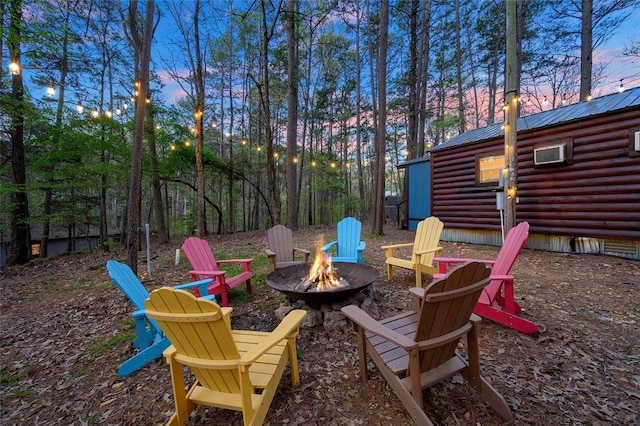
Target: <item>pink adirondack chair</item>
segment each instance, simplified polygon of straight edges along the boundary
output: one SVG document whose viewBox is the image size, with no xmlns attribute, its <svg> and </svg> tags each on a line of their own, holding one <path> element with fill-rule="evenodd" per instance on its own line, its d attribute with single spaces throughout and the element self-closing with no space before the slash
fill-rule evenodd
<svg viewBox="0 0 640 426">
<path fill-rule="evenodd" d="M 492 266 L 491 281 L 485 288 L 473 312 L 480 316 L 494 321 L 527 334 L 539 333 L 538 327 L 532 322 L 519 316 L 522 307 L 514 299 L 514 277 L 510 275 L 510 271 L 522 249 L 526 245 L 530 225 L 526 222 L 522 222 L 510 230 L 495 260 L 480 260 L 486 264 Z M 438 263 L 439 273 L 433 276 L 434 280 L 443 277 L 449 267 L 474 259 L 435 257 L 434 261 Z"/>
<path fill-rule="evenodd" d="M 252 293 L 251 279 L 254 275 L 250 270 L 250 264 L 254 259 L 232 259 L 216 260 L 207 241 L 196 237 L 188 237 L 182 245 L 182 249 L 189 261 L 193 269 L 189 273 L 193 281 L 197 281 L 207 278 L 213 279 L 212 283 L 208 285 L 208 291 L 209 295 L 221 295 L 223 307 L 229 307 L 228 290 L 235 287 L 244 282 L 246 282 L 248 293 Z M 236 275 L 230 277 L 225 275 L 227 271 L 219 269 L 220 264 L 238 264 L 242 265 L 243 271 Z"/>
</svg>

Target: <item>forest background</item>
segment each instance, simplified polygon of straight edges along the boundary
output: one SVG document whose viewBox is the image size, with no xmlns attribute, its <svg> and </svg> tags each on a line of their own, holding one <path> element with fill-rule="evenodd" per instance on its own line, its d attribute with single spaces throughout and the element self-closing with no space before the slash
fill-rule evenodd
<svg viewBox="0 0 640 426">
<path fill-rule="evenodd" d="M 308 1 L 304 0 L 206 1 L 2 0 L 2 19 L 0 195 L 0 239 L 10 242 L 9 263 L 24 263 L 36 254 L 46 258 L 48 241 L 55 229 L 65 229 L 72 252 L 77 240 L 99 232 L 102 250 L 120 242 L 129 248 L 129 262 L 135 269 L 141 224 L 148 222 L 160 244 L 187 235 L 264 229 L 281 222 L 292 228 L 334 222 L 348 215 L 371 221 L 373 232 L 382 233 L 385 197 L 404 194 L 404 180 L 396 165 L 425 155 L 433 147 L 462 132 L 503 120 L 506 31 L 505 0 L 381 0 Z M 626 34 L 615 55 L 608 55 L 603 46 L 639 13 L 639 0 L 507 0 L 516 3 L 519 115 L 526 115 L 639 84 L 640 32 Z M 37 228 L 39 253 L 31 251 Z"/>
</svg>

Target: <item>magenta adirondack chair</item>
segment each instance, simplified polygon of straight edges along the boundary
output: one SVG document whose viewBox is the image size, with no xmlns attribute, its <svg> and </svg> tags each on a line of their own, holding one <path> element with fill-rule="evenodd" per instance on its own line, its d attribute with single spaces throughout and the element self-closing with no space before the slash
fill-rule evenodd
<svg viewBox="0 0 640 426">
<path fill-rule="evenodd" d="M 252 293 L 251 279 L 254 275 L 250 270 L 250 264 L 254 259 L 232 259 L 216 260 L 207 241 L 196 237 L 188 237 L 183 244 L 182 249 L 193 268 L 189 273 L 193 281 L 198 281 L 206 278 L 210 278 L 214 281 L 208 286 L 208 291 L 209 295 L 221 295 L 223 307 L 229 307 L 228 290 L 235 287 L 244 282 L 246 282 L 248 293 Z M 226 276 L 227 271 L 219 269 L 220 264 L 238 264 L 242 266 L 243 271 L 233 276 Z"/>
<path fill-rule="evenodd" d="M 527 334 L 539 333 L 538 327 L 532 322 L 519 316 L 522 307 L 514 299 L 514 277 L 510 275 L 510 271 L 522 249 L 526 244 L 530 225 L 526 222 L 522 222 L 510 230 L 495 260 L 480 260 L 486 264 L 492 266 L 491 281 L 483 291 L 473 313 Z M 443 276 L 447 271 L 448 267 L 474 259 L 466 259 L 437 257 L 433 260 L 438 263 L 439 274 L 434 275 L 434 280 Z"/>
</svg>

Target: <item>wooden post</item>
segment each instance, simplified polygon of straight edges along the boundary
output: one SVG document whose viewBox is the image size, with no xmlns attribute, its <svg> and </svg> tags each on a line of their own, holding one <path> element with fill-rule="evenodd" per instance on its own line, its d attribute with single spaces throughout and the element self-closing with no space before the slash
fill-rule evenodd
<svg viewBox="0 0 640 426">
<path fill-rule="evenodd" d="M 505 170 L 503 171 L 505 198 L 504 206 L 505 212 L 504 235 L 516 224 L 517 175 L 517 110 L 519 98 L 517 82 L 516 29 L 516 0 L 505 0 L 506 12 L 506 50 L 504 106 L 505 116 L 505 126 L 504 130 L 505 138 L 504 144 L 505 152 Z"/>
</svg>

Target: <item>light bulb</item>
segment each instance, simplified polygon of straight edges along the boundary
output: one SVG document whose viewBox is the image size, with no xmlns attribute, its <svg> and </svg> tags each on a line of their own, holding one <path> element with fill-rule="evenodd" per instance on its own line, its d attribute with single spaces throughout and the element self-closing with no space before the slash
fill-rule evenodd
<svg viewBox="0 0 640 426">
<path fill-rule="evenodd" d="M 13 75 L 18 75 L 20 72 L 20 66 L 15 62 L 11 62 L 9 66 L 9 72 Z"/>
</svg>

